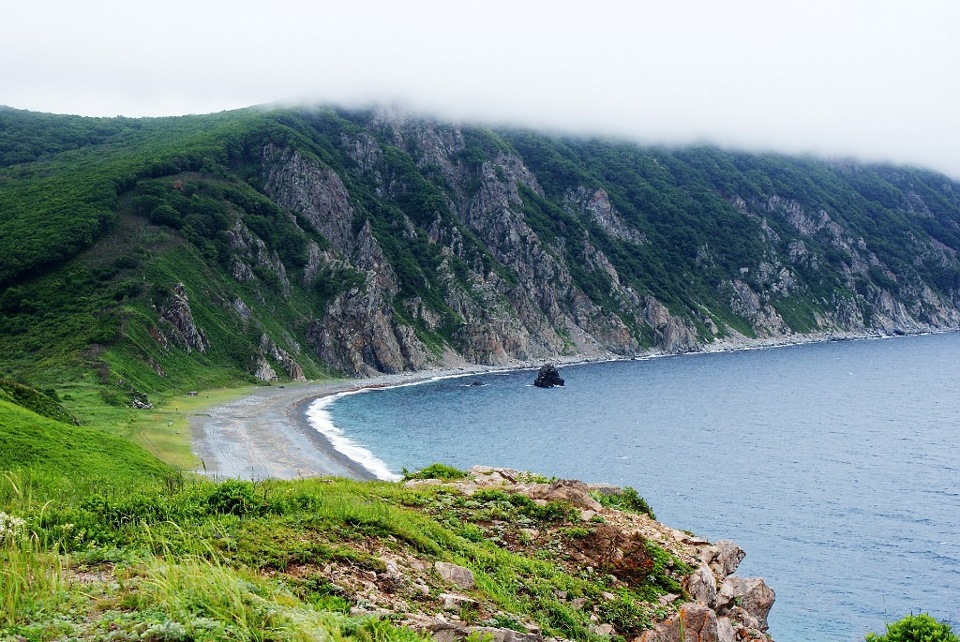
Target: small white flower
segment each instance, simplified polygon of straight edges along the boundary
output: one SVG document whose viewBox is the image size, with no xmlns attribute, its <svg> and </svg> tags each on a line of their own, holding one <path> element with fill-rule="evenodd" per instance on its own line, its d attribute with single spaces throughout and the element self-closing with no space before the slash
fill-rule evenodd
<svg viewBox="0 0 960 642">
<path fill-rule="evenodd" d="M 11 539 L 17 535 L 25 527 L 26 523 L 23 519 L 0 512 L 0 543 L 7 539 Z"/>
</svg>

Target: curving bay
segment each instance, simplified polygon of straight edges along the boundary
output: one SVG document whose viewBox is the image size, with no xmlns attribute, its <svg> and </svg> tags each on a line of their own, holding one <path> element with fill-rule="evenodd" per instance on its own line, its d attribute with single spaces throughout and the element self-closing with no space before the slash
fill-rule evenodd
<svg viewBox="0 0 960 642">
<path fill-rule="evenodd" d="M 634 486 L 648 499 L 663 522 L 715 539 L 733 538 L 749 553 L 738 574 L 764 576 L 779 594 L 770 619 L 772 636 L 780 642 L 823 640 L 854 641 L 909 612 L 928 611 L 937 618 L 960 624 L 960 372 L 960 333 L 883 340 L 839 342 L 730 353 L 702 354 L 561 368 L 567 387 L 545 391 L 532 387 L 532 371 L 482 374 L 343 397 L 327 409 L 334 423 L 396 471 L 439 461 L 464 467 L 479 463 L 533 470 L 545 474 Z"/>
</svg>

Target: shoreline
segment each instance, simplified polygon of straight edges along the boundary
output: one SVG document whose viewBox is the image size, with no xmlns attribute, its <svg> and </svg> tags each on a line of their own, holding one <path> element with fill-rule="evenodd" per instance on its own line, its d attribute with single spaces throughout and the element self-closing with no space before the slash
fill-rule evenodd
<svg viewBox="0 0 960 642">
<path fill-rule="evenodd" d="M 325 382 L 289 383 L 265 386 L 253 393 L 189 417 L 194 451 L 202 464 L 202 469 L 195 472 L 214 478 L 268 479 L 286 479 L 320 476 L 335 476 L 363 480 L 383 478 L 337 448 L 330 436 L 323 433 L 310 419 L 310 407 L 319 399 L 358 393 L 375 388 L 389 388 L 420 384 L 442 379 L 464 377 L 495 372 L 534 370 L 549 362 L 562 367 L 606 362 L 643 360 L 662 357 L 757 350 L 827 342 L 893 338 L 958 331 L 946 330 L 900 335 L 882 335 L 875 333 L 824 333 L 753 339 L 735 338 L 703 345 L 700 350 L 681 353 L 672 353 L 654 350 L 630 356 L 612 354 L 581 355 L 492 366 L 474 364 L 352 379 L 338 379 Z M 345 437 L 352 447 L 370 451 Z"/>
<path fill-rule="evenodd" d="M 201 462 L 201 467 L 193 472 L 217 479 L 235 478 L 257 480 L 270 478 L 281 479 L 322 476 L 335 476 L 363 480 L 379 479 L 375 473 L 337 449 L 331 439 L 317 428 L 309 417 L 310 408 L 316 400 L 347 394 L 353 394 L 374 388 L 387 388 L 424 383 L 441 378 L 450 378 L 504 370 L 504 367 L 442 368 L 357 379 L 337 379 L 323 382 L 289 383 L 262 386 L 252 393 L 188 416 L 194 453 Z"/>
</svg>

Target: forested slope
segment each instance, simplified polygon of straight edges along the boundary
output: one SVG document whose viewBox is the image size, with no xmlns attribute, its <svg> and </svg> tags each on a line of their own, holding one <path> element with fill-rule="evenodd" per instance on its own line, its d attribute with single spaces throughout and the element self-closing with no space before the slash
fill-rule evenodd
<svg viewBox="0 0 960 642">
<path fill-rule="evenodd" d="M 809 333 L 888 334 L 957 328 L 960 323 L 960 183 L 921 169 L 729 152 L 707 147 L 671 149 L 427 121 L 389 112 L 334 109 L 256 110 L 163 119 L 96 119 L 30 113 L 3 108 L 0 119 L 0 370 L 44 388 L 66 378 L 102 385 L 109 402 L 143 402 L 154 391 L 203 387 L 244 379 L 311 378 L 331 371 L 353 375 L 420 369 L 436 364 L 504 363 L 569 355 L 636 354 L 649 350 L 688 352 L 718 339 L 764 338 Z"/>
</svg>

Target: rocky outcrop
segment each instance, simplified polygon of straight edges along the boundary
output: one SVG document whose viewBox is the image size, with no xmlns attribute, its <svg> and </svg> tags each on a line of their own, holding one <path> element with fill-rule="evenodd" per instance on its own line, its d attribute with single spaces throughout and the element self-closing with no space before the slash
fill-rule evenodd
<svg viewBox="0 0 960 642">
<path fill-rule="evenodd" d="M 564 381 L 560 376 L 558 369 L 553 364 L 545 364 L 540 368 L 534 381 L 534 386 L 542 388 L 550 388 L 564 385 Z"/>
<path fill-rule="evenodd" d="M 277 290 L 285 297 L 289 297 L 291 292 L 291 285 L 287 276 L 286 269 L 276 250 L 269 250 L 265 242 L 253 234 L 242 221 L 238 221 L 226 233 L 233 253 L 230 264 L 231 275 L 239 282 L 254 281 L 258 273 L 273 289 Z"/>
<path fill-rule="evenodd" d="M 194 350 L 203 353 L 208 349 L 209 344 L 203 332 L 195 323 L 189 303 L 185 284 L 177 283 L 174 287 L 172 292 L 158 310 L 161 321 L 165 322 L 162 326 L 160 331 L 164 338 L 161 345 L 166 342 L 172 343 L 189 353 Z"/>
<path fill-rule="evenodd" d="M 277 381 L 279 378 L 276 372 L 271 365 L 270 365 L 262 355 L 254 357 L 251 372 L 259 380 L 267 382 Z"/>
<path fill-rule="evenodd" d="M 260 340 L 260 348 L 264 356 L 269 358 L 279 365 L 289 379 L 296 381 L 307 381 L 302 368 L 290 354 L 281 348 L 267 335 L 263 333 Z"/>
<path fill-rule="evenodd" d="M 693 571 L 681 579 L 687 600 L 679 592 L 660 596 L 656 611 L 663 614 L 649 629 L 632 632 L 623 630 L 599 617 L 605 610 L 595 604 L 594 633 L 601 635 L 631 635 L 636 642 L 732 642 L 746 640 L 771 640 L 767 632 L 767 618 L 775 599 L 774 591 L 760 578 L 742 578 L 734 575 L 745 554 L 735 543 L 725 540 L 713 543 L 671 528 L 645 515 L 605 508 L 596 498 L 616 496 L 623 489 L 607 484 L 588 484 L 575 480 L 543 480 L 523 471 L 477 466 L 469 470 L 466 478 L 454 481 L 414 479 L 405 483 L 412 488 L 428 485 L 442 485 L 469 496 L 492 489 L 526 496 L 541 504 L 556 502 L 573 507 L 585 527 L 575 540 L 559 541 L 546 532 L 528 529 L 521 532 L 531 550 L 548 541 L 553 548 L 560 546 L 559 559 L 566 559 L 577 572 L 596 569 L 626 586 L 645 581 L 651 569 L 644 560 L 649 542 L 668 550 Z M 444 640 L 462 639 L 470 633 L 462 624 L 449 622 L 442 618 L 416 618 L 418 629 Z M 448 583 L 465 588 L 473 578 L 455 565 L 437 562 L 436 569 Z M 615 600 L 613 592 L 604 595 L 603 600 Z M 514 536 L 504 532 L 502 538 L 512 541 Z M 584 607 L 587 601 L 581 600 L 575 606 Z M 443 599 L 455 603 L 455 596 Z"/>
</svg>

